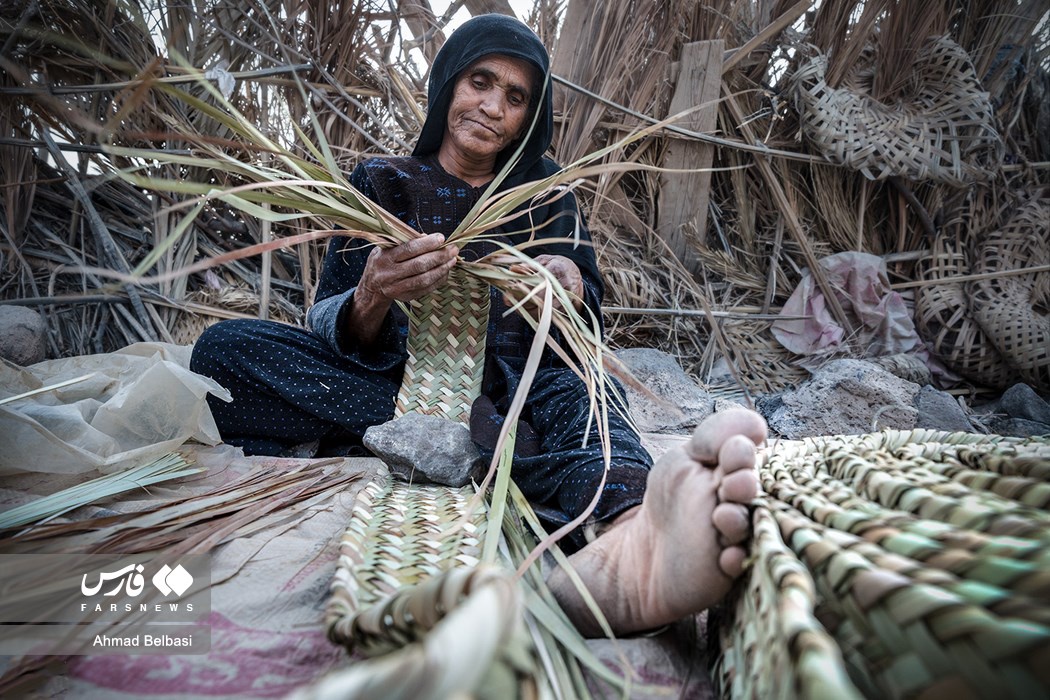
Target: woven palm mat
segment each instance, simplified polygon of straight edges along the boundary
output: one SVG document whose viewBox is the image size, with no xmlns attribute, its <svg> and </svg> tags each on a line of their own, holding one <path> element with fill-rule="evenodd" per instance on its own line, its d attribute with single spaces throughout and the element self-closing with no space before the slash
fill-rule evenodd
<svg viewBox="0 0 1050 700">
<path fill-rule="evenodd" d="M 990 178 L 1002 154 L 1002 142 L 994 127 L 994 111 L 988 94 L 981 87 L 973 65 L 966 51 L 945 36 L 929 39 L 919 50 L 907 99 L 884 105 L 860 89 L 829 86 L 825 80 L 829 60 L 820 54 L 801 64 L 792 78 L 792 89 L 803 132 L 828 161 L 857 170 L 872 180 L 898 176 L 915 181 L 930 181 L 958 187 Z"/>
<path fill-rule="evenodd" d="M 472 495 L 469 489 L 435 488 L 406 484 L 383 475 L 369 483 L 358 495 L 349 525 L 341 541 L 339 566 L 331 588 L 332 596 L 327 612 L 329 635 L 335 643 L 348 646 L 363 644 L 367 653 L 381 653 L 389 650 L 384 640 L 358 636 L 353 626 L 358 623 L 356 613 L 392 596 L 404 587 L 416 585 L 456 567 L 473 568 L 478 564 L 486 525 L 484 509 L 478 508 L 468 517 L 467 507 Z"/>
<path fill-rule="evenodd" d="M 335 643 L 371 658 L 312 687 L 306 697 L 437 698 L 472 695 L 494 698 L 533 697 L 547 682 L 524 624 L 521 591 L 511 571 L 478 565 L 487 521 L 487 510 L 471 488 L 408 484 L 393 479 L 384 471 L 362 489 L 341 543 L 340 556 L 326 613 L 328 636 Z M 408 361 L 394 412 L 398 416 L 415 411 L 469 424 L 470 407 L 481 390 L 490 295 L 488 284 L 453 269 L 448 285 L 409 305 Z"/>
<path fill-rule="evenodd" d="M 752 567 L 738 585 L 719 630 L 723 651 L 716 665 L 716 679 L 726 697 L 967 697 L 1030 698 L 1050 696 L 1050 441 L 917 430 L 774 443 L 761 474 L 763 490 L 753 514 Z"/>
<path fill-rule="evenodd" d="M 446 287 L 411 303 L 408 350 L 409 356 L 396 405 L 396 416 L 415 411 L 439 416 L 469 424 L 469 414 L 472 403 L 480 394 L 484 365 L 484 353 L 490 304 L 488 284 L 453 268 Z"/>
</svg>

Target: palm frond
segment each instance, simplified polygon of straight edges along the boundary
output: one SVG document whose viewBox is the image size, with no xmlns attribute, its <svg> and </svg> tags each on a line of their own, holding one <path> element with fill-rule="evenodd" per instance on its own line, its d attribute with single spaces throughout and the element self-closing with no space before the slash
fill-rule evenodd
<svg viewBox="0 0 1050 700">
<path fill-rule="evenodd" d="M 15 507 L 0 514 L 0 530 L 8 529 L 34 523 L 45 522 L 82 506 L 97 502 L 109 497 L 154 484 L 206 471 L 203 467 L 191 467 L 192 463 L 177 453 L 170 453 L 148 464 L 103 476 Z"/>
</svg>

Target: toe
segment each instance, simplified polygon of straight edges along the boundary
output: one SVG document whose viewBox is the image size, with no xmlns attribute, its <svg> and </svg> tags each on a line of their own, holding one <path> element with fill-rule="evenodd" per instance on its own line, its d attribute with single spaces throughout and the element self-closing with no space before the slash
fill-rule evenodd
<svg viewBox="0 0 1050 700">
<path fill-rule="evenodd" d="M 723 411 L 710 416 L 700 423 L 686 447 L 693 458 L 706 464 L 713 465 L 717 463 L 722 446 L 733 436 L 745 436 L 756 446 L 764 442 L 767 432 L 766 421 L 758 414 L 748 409 L 740 408 Z"/>
<path fill-rule="evenodd" d="M 718 497 L 721 502 L 741 504 L 747 504 L 757 495 L 759 487 L 757 473 L 753 470 L 740 470 L 724 476 L 718 489 Z"/>
<path fill-rule="evenodd" d="M 726 439 L 718 453 L 718 463 L 724 474 L 743 469 L 750 469 L 755 466 L 757 449 L 755 443 L 749 438 L 739 433 Z"/>
<path fill-rule="evenodd" d="M 738 504 L 723 503 L 716 506 L 712 513 L 712 522 L 722 536 L 724 542 L 729 545 L 740 544 L 746 540 L 750 532 L 749 523 L 749 513 L 746 507 Z"/>
<path fill-rule="evenodd" d="M 744 548 L 737 546 L 724 548 L 719 557 L 719 567 L 725 575 L 735 579 L 743 573 L 746 559 L 746 552 Z"/>
</svg>

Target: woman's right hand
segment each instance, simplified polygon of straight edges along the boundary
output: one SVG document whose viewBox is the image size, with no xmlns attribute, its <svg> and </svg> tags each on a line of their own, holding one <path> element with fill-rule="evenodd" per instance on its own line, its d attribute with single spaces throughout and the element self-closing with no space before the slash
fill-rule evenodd
<svg viewBox="0 0 1050 700">
<path fill-rule="evenodd" d="M 389 308 L 395 300 L 406 302 L 414 300 L 436 289 L 446 282 L 449 272 L 455 264 L 459 250 L 457 246 L 441 247 L 446 239 L 440 234 L 430 234 L 387 249 L 376 248 L 371 251 L 353 297 L 346 332 L 362 346 L 370 346 L 376 341 Z"/>
<path fill-rule="evenodd" d="M 389 306 L 394 300 L 406 302 L 414 300 L 440 287 L 447 279 L 449 272 L 455 264 L 459 250 L 456 246 L 442 247 L 446 238 L 441 234 L 430 234 L 387 249 L 374 248 L 369 255 L 354 299 Z M 363 289 L 365 299 L 360 293 Z"/>
</svg>

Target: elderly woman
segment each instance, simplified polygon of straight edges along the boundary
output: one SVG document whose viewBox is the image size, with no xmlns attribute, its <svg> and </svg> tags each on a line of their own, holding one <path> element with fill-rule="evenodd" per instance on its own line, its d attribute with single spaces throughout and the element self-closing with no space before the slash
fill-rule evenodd
<svg viewBox="0 0 1050 700">
<path fill-rule="evenodd" d="M 366 429 L 391 419 L 406 357 L 407 320 L 394 301 L 413 301 L 444 284 L 458 257 L 481 256 L 492 244 L 473 244 L 463 251 L 443 244 L 519 146 L 522 153 L 500 188 L 544 178 L 559 167 L 544 155 L 553 137 L 553 102 L 543 83 L 550 67 L 546 50 L 533 32 L 513 18 L 491 14 L 469 20 L 450 37 L 437 56 L 430 74 L 428 114 L 412 156 L 370 159 L 356 166 L 350 180 L 360 191 L 425 236 L 386 250 L 344 237 L 330 240 L 307 330 L 261 321 L 226 321 L 207 330 L 194 348 L 191 368 L 222 383 L 234 397 L 229 405 L 208 397 L 223 439 L 253 454 L 278 454 L 296 444 L 318 439 L 327 446 L 357 444 Z M 748 530 L 745 503 L 756 494 L 755 448 L 765 437 L 765 424 L 757 414 L 743 411 L 719 415 L 703 426 L 687 447 L 665 456 L 654 468 L 636 433 L 618 416 L 609 415 L 612 465 L 593 517 L 603 534 L 572 555 L 574 563 L 616 630 L 622 634 L 660 625 L 718 602 L 741 569 Z M 527 400 L 512 475 L 545 520 L 561 525 L 583 513 L 600 485 L 605 466 L 597 440 L 582 446 L 589 411 L 584 384 L 548 350 Z M 575 299 L 599 317 L 603 286 L 587 232 L 571 194 L 524 213 L 496 231 L 509 244 L 532 238 L 551 241 L 527 252 L 554 274 Z M 471 411 L 472 436 L 487 449 L 519 382 L 532 331 L 517 314 L 504 316 L 502 300 L 492 299 L 482 397 Z M 571 585 L 557 572 L 549 583 L 581 630 L 596 633 L 597 627 Z M 576 246 L 559 240 L 575 235 L 585 244 Z"/>
</svg>

